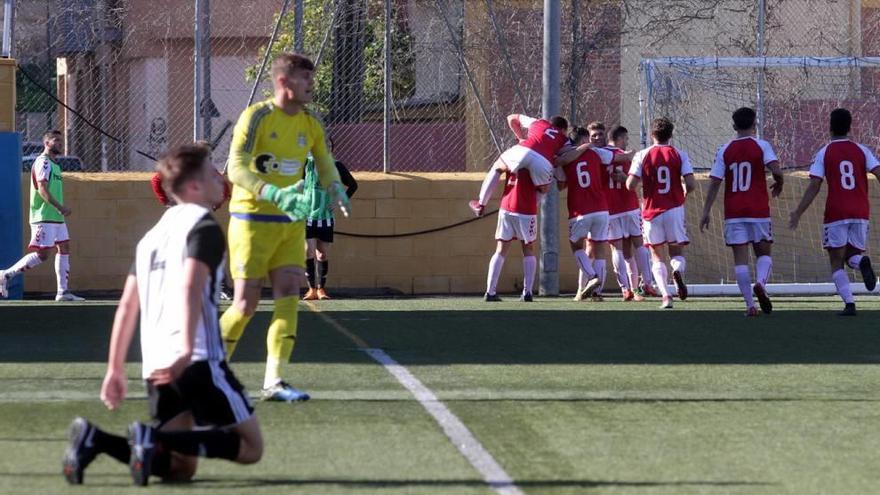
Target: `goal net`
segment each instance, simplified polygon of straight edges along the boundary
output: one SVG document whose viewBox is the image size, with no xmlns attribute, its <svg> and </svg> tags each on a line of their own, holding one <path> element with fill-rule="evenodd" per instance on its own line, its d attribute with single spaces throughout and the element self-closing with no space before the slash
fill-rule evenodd
<svg viewBox="0 0 880 495">
<path fill-rule="evenodd" d="M 711 227 L 705 232 L 699 232 L 699 220 L 708 186 L 708 173 L 718 147 L 733 137 L 731 113 L 741 106 L 755 107 L 759 116 L 759 135 L 772 144 L 786 173 L 785 191 L 780 198 L 771 200 L 774 239 L 771 293 L 833 293 L 827 257 L 822 247 L 822 220 L 825 187 L 801 220 L 799 228 L 794 231 L 787 229 L 788 215 L 797 205 L 808 182 L 808 168 L 817 150 L 829 141 L 829 112 L 842 106 L 853 112 L 853 138 L 875 151 L 880 143 L 880 57 L 763 57 L 747 58 L 667 57 L 641 60 L 640 112 L 642 145 L 649 144 L 650 120 L 663 116 L 670 118 L 675 126 L 673 143 L 688 153 L 697 171 L 699 188 L 687 201 L 689 236 L 687 281 L 695 284 L 694 293 L 711 294 L 738 294 L 733 271 L 732 255 L 723 238 L 723 191 L 719 194 L 712 211 Z M 880 190 L 873 179 L 869 191 L 876 215 Z M 879 253 L 880 236 L 869 236 L 868 255 Z M 860 276 L 851 272 L 855 292 L 865 291 Z"/>
</svg>

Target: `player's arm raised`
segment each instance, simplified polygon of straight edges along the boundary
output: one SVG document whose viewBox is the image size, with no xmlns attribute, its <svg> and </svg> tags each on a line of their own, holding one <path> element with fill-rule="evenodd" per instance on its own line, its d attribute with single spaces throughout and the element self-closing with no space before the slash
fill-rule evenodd
<svg viewBox="0 0 880 495">
<path fill-rule="evenodd" d="M 527 135 L 526 127 L 524 127 L 521 121 L 521 114 L 512 114 L 507 116 L 507 122 L 509 127 L 516 137 L 520 140 L 526 139 Z"/>
<path fill-rule="evenodd" d="M 125 397 L 127 392 L 127 379 L 124 368 L 126 356 L 135 331 L 139 310 L 139 296 L 136 276 L 132 273 L 127 277 L 124 289 L 114 319 L 110 343 L 107 369 L 101 390 L 101 400 L 111 410 L 116 409 Z"/>
<path fill-rule="evenodd" d="M 569 164 L 573 162 L 591 146 L 588 142 L 580 145 L 576 147 L 571 148 L 567 151 L 557 156 L 554 161 L 554 166 L 561 167 Z"/>
</svg>

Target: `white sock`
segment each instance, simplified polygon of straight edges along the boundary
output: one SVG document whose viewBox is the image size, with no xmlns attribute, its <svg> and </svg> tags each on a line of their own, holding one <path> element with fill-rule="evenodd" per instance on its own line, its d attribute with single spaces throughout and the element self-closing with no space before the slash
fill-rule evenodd
<svg viewBox="0 0 880 495">
<path fill-rule="evenodd" d="M 535 276 L 537 264 L 536 257 L 534 256 L 524 256 L 523 259 L 524 283 L 523 288 L 523 294 L 531 294 L 532 292 Z"/>
<path fill-rule="evenodd" d="M 772 257 L 765 255 L 757 258 L 755 266 L 756 270 L 756 281 L 763 286 L 766 286 L 770 276 L 772 267 Z"/>
<path fill-rule="evenodd" d="M 669 297 L 667 284 L 668 280 L 668 271 L 664 262 L 660 261 L 654 261 L 652 267 L 652 272 L 654 276 L 654 280 L 663 297 Z"/>
<path fill-rule="evenodd" d="M 860 254 L 856 254 L 849 258 L 847 262 L 848 266 L 853 269 L 859 269 L 859 265 L 863 257 L 864 256 Z"/>
<path fill-rule="evenodd" d="M 670 265 L 673 271 L 677 271 L 682 274 L 684 274 L 686 266 L 686 262 L 684 256 L 673 256 L 670 261 Z"/>
<path fill-rule="evenodd" d="M 589 280 L 586 274 L 582 269 L 578 268 L 578 289 L 580 290 L 584 288 Z"/>
<path fill-rule="evenodd" d="M 616 275 L 617 281 L 621 289 L 626 289 L 627 290 L 631 289 L 629 281 L 629 276 L 627 272 L 626 262 L 622 250 L 615 250 L 612 251 L 612 261 L 613 269 Z"/>
<path fill-rule="evenodd" d="M 832 273 L 832 279 L 837 289 L 837 292 L 845 303 L 853 303 L 854 301 L 850 286 L 850 282 L 845 270 L 843 269 L 839 269 Z"/>
<path fill-rule="evenodd" d="M 4 272 L 8 280 L 21 273 L 42 263 L 42 261 L 36 252 L 31 252 L 23 257 L 19 260 L 7 270 Z"/>
<path fill-rule="evenodd" d="M 635 259 L 631 257 L 631 258 L 625 260 L 625 262 L 631 289 L 634 289 L 638 287 L 639 271 Z"/>
<path fill-rule="evenodd" d="M 69 269 L 70 269 L 69 256 L 68 254 L 60 254 L 60 253 L 55 256 L 55 266 L 57 285 L 57 290 L 58 294 L 62 294 L 68 291 Z"/>
<path fill-rule="evenodd" d="M 585 251 L 579 250 L 573 254 L 580 269 L 584 273 L 585 279 L 584 285 L 591 279 L 597 275 L 593 267 L 593 263 L 587 255 Z"/>
<path fill-rule="evenodd" d="M 277 375 L 279 367 L 276 360 L 272 358 L 267 358 L 266 367 L 264 378 L 263 388 L 267 389 L 277 384 L 282 381 L 281 377 Z"/>
<path fill-rule="evenodd" d="M 650 253 L 648 248 L 644 246 L 640 246 L 637 250 L 636 255 L 636 261 L 638 265 L 639 271 L 646 286 L 652 285 L 653 279 L 652 268 L 650 258 Z"/>
<path fill-rule="evenodd" d="M 593 266 L 595 270 L 597 278 L 599 278 L 600 284 L 593 293 L 595 294 L 602 294 L 604 287 L 606 276 L 606 259 L 597 259 L 593 261 Z"/>
<path fill-rule="evenodd" d="M 487 174 L 481 186 L 479 198 L 479 203 L 484 206 L 491 200 L 493 193 L 499 182 L 499 177 L 500 173 L 493 167 Z"/>
<path fill-rule="evenodd" d="M 491 295 L 496 294 L 497 285 L 505 259 L 502 255 L 496 252 L 490 259 L 487 281 L 487 293 Z"/>
<path fill-rule="evenodd" d="M 748 309 L 754 307 L 754 299 L 752 291 L 750 274 L 748 265 L 735 265 L 735 274 L 737 283 Z"/>
</svg>

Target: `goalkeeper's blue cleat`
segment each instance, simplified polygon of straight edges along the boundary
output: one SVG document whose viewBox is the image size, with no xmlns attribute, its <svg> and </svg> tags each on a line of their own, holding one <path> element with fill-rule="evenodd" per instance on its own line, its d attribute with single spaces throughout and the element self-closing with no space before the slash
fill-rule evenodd
<svg viewBox="0 0 880 495">
<path fill-rule="evenodd" d="M 290 402 L 306 401 L 310 399 L 310 395 L 303 391 L 297 389 L 285 382 L 282 381 L 268 388 L 263 388 L 261 392 L 261 399 L 265 401 Z"/>
<path fill-rule="evenodd" d="M 93 443 L 93 439 L 96 429 L 94 426 L 82 417 L 78 417 L 73 420 L 68 430 L 69 442 L 62 461 L 63 474 L 68 483 L 73 484 L 83 484 L 84 469 L 94 460 L 98 453 Z"/>
</svg>

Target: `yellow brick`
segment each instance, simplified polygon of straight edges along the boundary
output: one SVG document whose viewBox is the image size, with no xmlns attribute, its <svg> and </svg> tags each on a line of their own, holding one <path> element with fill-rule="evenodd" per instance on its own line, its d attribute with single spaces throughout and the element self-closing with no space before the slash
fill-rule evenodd
<svg viewBox="0 0 880 495">
<path fill-rule="evenodd" d="M 396 180 L 393 184 L 394 198 L 399 199 L 421 199 L 428 198 L 431 190 L 431 182 L 423 178 L 415 177 L 402 180 Z"/>
<path fill-rule="evenodd" d="M 382 199 L 376 200 L 376 218 L 410 218 L 414 216 L 415 208 L 414 204 L 415 200 Z"/>
<path fill-rule="evenodd" d="M 358 181 L 358 189 L 355 197 L 359 199 L 385 199 L 394 197 L 392 181 L 386 180 L 360 180 L 356 174 L 356 178 Z"/>
<path fill-rule="evenodd" d="M 338 276 L 333 276 L 332 282 L 334 286 L 348 288 L 375 288 L 375 275 L 363 275 L 341 274 Z"/>
<path fill-rule="evenodd" d="M 359 199 L 357 197 L 351 200 L 352 204 L 352 218 L 358 220 L 366 218 L 374 218 L 376 215 L 376 200 L 368 199 Z M 342 215 L 336 215 L 341 219 Z"/>
<path fill-rule="evenodd" d="M 450 224 L 449 219 L 443 218 L 428 218 L 423 217 L 419 218 L 398 218 L 394 219 L 394 234 L 420 232 L 426 230 L 440 227 L 444 227 Z M 426 234 L 430 237 L 437 238 L 437 236 L 446 235 L 444 230 L 436 233 Z"/>
<path fill-rule="evenodd" d="M 96 199 L 124 199 L 128 197 L 129 193 L 129 189 L 122 183 L 114 181 L 112 182 L 109 181 L 105 182 L 99 182 L 95 184 L 94 197 Z"/>
<path fill-rule="evenodd" d="M 413 240 L 410 236 L 405 238 L 391 238 L 379 239 L 377 240 L 376 253 L 377 256 L 413 256 Z"/>
<path fill-rule="evenodd" d="M 454 294 L 474 294 L 485 292 L 486 277 L 477 275 L 460 275 L 450 277 L 450 292 Z"/>
<path fill-rule="evenodd" d="M 448 294 L 450 291 L 450 278 L 446 276 L 417 276 L 413 278 L 413 294 Z"/>
<path fill-rule="evenodd" d="M 413 280 L 411 276 L 406 276 L 384 275 L 376 275 L 376 288 L 389 288 L 403 292 L 405 294 L 413 294 Z"/>
<path fill-rule="evenodd" d="M 394 233 L 394 219 L 383 219 L 359 218 L 357 219 L 339 219 L 335 229 L 338 233 L 339 231 L 367 235 L 385 235 Z"/>
</svg>

